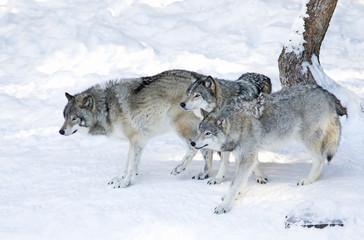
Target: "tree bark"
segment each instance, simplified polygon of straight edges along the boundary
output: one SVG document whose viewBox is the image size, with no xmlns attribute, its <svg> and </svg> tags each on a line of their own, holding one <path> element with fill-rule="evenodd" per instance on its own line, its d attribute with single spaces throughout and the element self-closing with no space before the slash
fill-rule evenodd
<svg viewBox="0 0 364 240">
<path fill-rule="evenodd" d="M 324 38 L 337 3 L 337 0 L 310 0 L 305 6 L 306 11 L 304 16 L 302 16 L 304 24 L 304 31 L 297 29 L 298 30 L 293 29 L 293 34 L 288 43 L 283 48 L 278 60 L 280 79 L 282 86 L 292 86 L 300 83 L 317 84 L 307 64 L 312 64 L 311 60 L 314 54 L 319 61 L 319 55 L 322 42 Z M 303 38 L 302 44 L 298 43 L 299 46 L 295 46 L 294 39 L 301 37 Z"/>
</svg>

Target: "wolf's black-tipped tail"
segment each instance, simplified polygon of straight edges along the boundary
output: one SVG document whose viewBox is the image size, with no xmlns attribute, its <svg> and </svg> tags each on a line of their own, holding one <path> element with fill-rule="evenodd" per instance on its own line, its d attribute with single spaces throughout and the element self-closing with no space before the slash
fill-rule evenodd
<svg viewBox="0 0 364 240">
<path fill-rule="evenodd" d="M 332 154 L 328 154 L 327 157 L 327 161 L 330 163 L 334 155 Z"/>
</svg>

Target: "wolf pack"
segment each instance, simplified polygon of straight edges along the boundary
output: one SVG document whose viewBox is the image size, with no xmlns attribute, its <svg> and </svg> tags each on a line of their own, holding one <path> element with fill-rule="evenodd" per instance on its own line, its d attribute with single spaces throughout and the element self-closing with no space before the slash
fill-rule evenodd
<svg viewBox="0 0 364 240">
<path fill-rule="evenodd" d="M 266 184 L 268 179 L 261 169 L 258 158 L 259 151 L 281 146 L 295 139 L 305 147 L 312 157 L 312 166 L 307 176 L 298 181 L 297 185 L 307 185 L 318 179 L 326 160 L 330 162 L 338 149 L 341 133 L 340 116 L 347 115 L 347 110 L 333 94 L 317 85 L 300 85 L 283 88 L 279 91 L 272 93 L 271 79 L 263 74 L 253 73 L 246 73 L 234 81 L 216 78 L 185 70 L 169 70 L 153 76 L 115 80 L 93 86 L 80 93 L 73 95 L 66 93 L 68 102 L 63 111 L 65 122 L 59 131 L 61 135 L 68 136 L 78 132 L 91 135 L 104 135 L 123 140 L 129 140 L 129 151 L 120 175 L 111 179 L 108 184 L 115 189 L 129 187 L 137 176 L 140 161 L 143 150 L 150 138 L 172 130 L 185 142 L 186 152 L 181 162 L 170 173 L 176 175 L 184 172 L 199 150 L 204 158 L 204 168 L 192 178 L 209 179 L 207 184 L 217 184 L 223 182 L 226 177 L 231 152 L 235 159 L 235 176 L 221 203 L 213 210 L 217 214 L 225 213 L 230 210 L 236 198 L 246 189 L 249 177 L 253 173 L 258 183 Z M 216 176 L 212 175 L 212 159 L 214 150 L 221 156 L 220 166 Z"/>
</svg>

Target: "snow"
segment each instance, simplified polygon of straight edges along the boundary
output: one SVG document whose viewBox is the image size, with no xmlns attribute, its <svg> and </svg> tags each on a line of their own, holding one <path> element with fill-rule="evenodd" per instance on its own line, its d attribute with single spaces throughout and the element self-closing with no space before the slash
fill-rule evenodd
<svg viewBox="0 0 364 240">
<path fill-rule="evenodd" d="M 294 52 L 299 58 L 300 56 L 298 55 L 301 55 L 304 49 L 304 46 L 303 46 L 305 42 L 303 34 L 304 34 L 305 30 L 304 25 L 305 27 L 305 23 L 304 19 L 308 17 L 309 17 L 307 13 L 307 5 L 309 2 L 309 0 L 304 0 L 306 1 L 302 1 L 302 6 L 300 14 L 294 21 L 292 25 L 290 35 L 289 33 L 289 38 L 285 45 L 287 53 L 292 52 Z"/>
<path fill-rule="evenodd" d="M 244 72 L 259 72 L 271 77 L 274 91 L 281 89 L 278 74 L 277 59 L 297 17 L 302 9 L 302 0 L 199 1 L 189 0 L 121 1 L 51 0 L 0 0 L 0 164 L 0 239 L 224 239 L 364 239 L 364 187 L 360 184 L 364 180 L 363 117 L 359 106 L 364 100 L 364 34 L 362 28 L 364 21 L 364 2 L 360 0 L 347 0 L 339 1 L 321 49 L 320 61 L 322 68 L 313 61 L 312 67 L 320 83 L 338 96 L 349 109 L 349 118 L 342 118 L 343 132 L 339 151 L 330 164 L 326 164 L 318 181 L 308 186 L 296 187 L 296 182 L 308 173 L 310 166 L 309 154 L 299 145 L 294 143 L 279 150 L 259 153 L 262 169 L 269 178 L 268 185 L 258 185 L 251 177 L 247 190 L 226 215 L 214 215 L 213 210 L 227 190 L 234 175 L 234 163 L 230 163 L 226 181 L 219 185 L 209 186 L 206 182 L 190 179 L 204 167 L 200 154 L 180 176 L 168 175 L 185 154 L 182 142 L 172 133 L 154 138 L 145 149 L 136 183 L 129 188 L 114 190 L 107 185 L 109 180 L 119 174 L 127 155 L 128 143 L 107 138 L 76 135 L 69 137 L 61 136 L 58 131 L 63 122 L 62 112 L 66 102 L 64 92 L 76 93 L 98 83 L 113 79 L 151 75 L 168 69 L 181 68 L 227 79 L 236 79 Z M 309 214 L 320 220 L 342 220 L 345 226 L 321 229 L 308 229 L 297 226 L 285 229 L 285 216 Z M 216 155 L 213 170 L 217 172 L 219 161 Z"/>
</svg>

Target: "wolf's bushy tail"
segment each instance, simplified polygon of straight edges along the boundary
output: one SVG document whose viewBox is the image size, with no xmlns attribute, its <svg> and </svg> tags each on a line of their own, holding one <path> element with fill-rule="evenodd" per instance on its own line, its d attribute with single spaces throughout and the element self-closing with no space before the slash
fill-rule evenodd
<svg viewBox="0 0 364 240">
<path fill-rule="evenodd" d="M 338 148 L 341 135 L 341 127 L 339 118 L 336 116 L 332 116 L 332 118 L 329 123 L 324 136 L 322 144 L 322 152 L 328 161 L 329 163 L 333 157 L 336 153 Z"/>
</svg>

